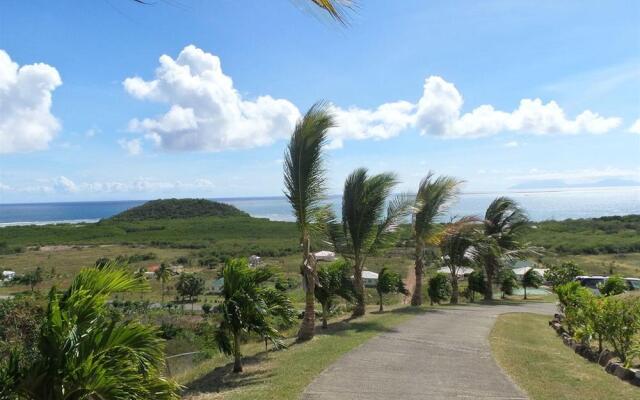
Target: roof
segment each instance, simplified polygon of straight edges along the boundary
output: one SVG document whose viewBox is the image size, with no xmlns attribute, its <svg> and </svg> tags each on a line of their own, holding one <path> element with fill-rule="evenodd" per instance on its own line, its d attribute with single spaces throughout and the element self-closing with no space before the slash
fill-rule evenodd
<svg viewBox="0 0 640 400">
<path fill-rule="evenodd" d="M 367 279 L 378 279 L 378 274 L 374 272 L 366 270 L 363 270 L 362 273 L 362 278 Z"/>
<path fill-rule="evenodd" d="M 474 270 L 472 268 L 464 267 L 457 267 L 457 269 L 456 274 L 459 276 L 471 274 Z M 437 272 L 441 273 L 450 274 L 450 269 L 447 267 L 442 267 L 437 270 Z"/>
<path fill-rule="evenodd" d="M 335 255 L 335 253 L 331 251 L 323 250 L 324 251 L 319 251 L 314 253 L 315 256 L 318 257 L 334 257 Z"/>
<path fill-rule="evenodd" d="M 527 267 L 515 268 L 514 267 L 513 272 L 517 275 L 523 275 L 532 269 L 536 272 L 541 275 L 545 275 L 543 274 L 549 269 L 539 268 L 533 268 L 529 266 L 525 266 Z"/>
</svg>

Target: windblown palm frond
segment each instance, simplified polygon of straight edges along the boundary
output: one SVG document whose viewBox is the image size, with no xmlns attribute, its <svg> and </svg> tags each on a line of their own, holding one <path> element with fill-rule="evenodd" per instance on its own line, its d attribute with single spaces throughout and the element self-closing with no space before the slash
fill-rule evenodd
<svg viewBox="0 0 640 400">
<path fill-rule="evenodd" d="M 314 3 L 319 7 L 323 9 L 327 12 L 336 20 L 342 23 L 346 23 L 345 16 L 345 9 L 352 9 L 354 5 L 354 0 L 310 0 Z"/>
<path fill-rule="evenodd" d="M 413 218 L 413 224 L 414 234 L 417 240 L 427 241 L 439 233 L 438 219 L 445 215 L 450 205 L 458 196 L 462 182 L 455 178 L 447 176 L 440 176 L 436 178 L 432 172 L 430 172 L 421 180 L 415 200 L 415 212 Z"/>
</svg>

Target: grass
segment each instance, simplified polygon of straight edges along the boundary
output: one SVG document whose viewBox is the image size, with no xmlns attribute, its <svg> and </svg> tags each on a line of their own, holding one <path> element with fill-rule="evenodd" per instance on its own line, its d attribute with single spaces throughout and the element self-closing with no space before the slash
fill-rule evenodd
<svg viewBox="0 0 640 400">
<path fill-rule="evenodd" d="M 393 331 L 395 326 L 425 310 L 421 308 L 400 307 L 383 313 L 371 313 L 354 321 L 334 320 L 326 331 L 318 329 L 316 337 L 312 341 L 300 344 L 294 343 L 292 338 L 287 341 L 293 344 L 286 350 L 265 352 L 263 345 L 255 343 L 247 346 L 243 349 L 246 356 L 243 374 L 231 374 L 231 360 L 227 358 L 217 358 L 207 361 L 188 373 L 176 378 L 187 387 L 184 398 L 190 400 L 231 399 L 230 400 L 272 399 L 276 400 L 298 399 L 306 386 L 322 371 L 342 355 L 382 332 Z"/>
<path fill-rule="evenodd" d="M 522 313 L 500 315 L 490 335 L 492 351 L 500 365 L 533 400 L 554 400 L 558 399 L 575 400 L 602 399 L 640 399 L 639 389 L 608 374 L 598 364 L 589 362 L 576 354 L 564 344 L 552 329 L 548 327 L 548 316 Z"/>
<path fill-rule="evenodd" d="M 573 261 L 579 265 L 587 274 L 594 275 L 609 275 L 612 273 L 617 273 L 629 277 L 640 277 L 640 253 L 626 253 L 622 254 L 581 255 L 546 257 L 544 261 L 552 264 L 556 264 L 565 261 Z"/>
</svg>

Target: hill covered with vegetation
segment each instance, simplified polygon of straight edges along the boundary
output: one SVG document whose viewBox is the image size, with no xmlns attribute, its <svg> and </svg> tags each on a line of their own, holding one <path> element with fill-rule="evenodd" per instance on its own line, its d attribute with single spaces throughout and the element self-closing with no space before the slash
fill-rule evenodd
<svg viewBox="0 0 640 400">
<path fill-rule="evenodd" d="M 108 219 L 114 221 L 136 221 L 166 219 L 176 219 L 200 217 L 231 217 L 248 216 L 248 214 L 231 205 L 204 199 L 160 199 L 147 202 L 139 206 L 132 208 L 114 216 Z"/>
</svg>

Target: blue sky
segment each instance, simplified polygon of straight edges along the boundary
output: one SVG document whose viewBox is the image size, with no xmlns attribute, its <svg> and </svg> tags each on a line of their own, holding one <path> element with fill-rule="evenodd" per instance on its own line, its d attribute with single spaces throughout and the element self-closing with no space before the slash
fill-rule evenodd
<svg viewBox="0 0 640 400">
<path fill-rule="evenodd" d="M 0 1 L 0 203 L 22 202 L 181 197 L 233 197 L 278 195 L 282 193 L 282 160 L 286 139 L 296 118 L 318 99 L 329 100 L 341 126 L 334 130 L 327 154 L 331 193 L 338 193 L 346 175 L 357 166 L 368 166 L 373 172 L 395 170 L 403 182 L 400 189 L 411 190 L 428 170 L 465 178 L 467 191 L 502 191 L 523 182 L 551 179 L 577 183 L 610 178 L 640 180 L 640 122 L 640 74 L 640 3 L 633 1 L 488 1 L 361 0 L 346 29 L 306 6 L 304 0 L 199 0 L 159 1 L 143 7 L 127 0 L 75 1 Z"/>
</svg>

